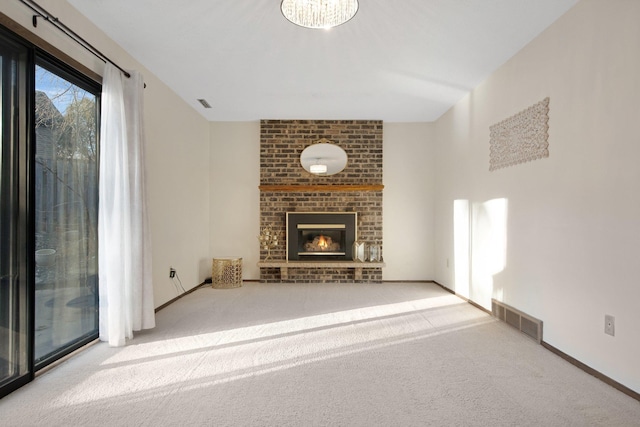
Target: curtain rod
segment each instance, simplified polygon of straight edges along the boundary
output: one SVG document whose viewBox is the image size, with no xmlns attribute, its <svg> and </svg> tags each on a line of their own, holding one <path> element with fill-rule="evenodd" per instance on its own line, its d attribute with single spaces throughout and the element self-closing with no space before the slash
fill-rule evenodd
<svg viewBox="0 0 640 427">
<path fill-rule="evenodd" d="M 88 51 L 103 61 L 111 64 L 117 68 L 128 78 L 130 78 L 130 73 L 123 69 L 92 45 L 68 27 L 57 18 L 53 16 L 45 9 L 34 1 L 30 0 L 18 0 L 37 14 L 32 16 L 32 23 L 34 27 L 37 27 L 37 18 L 41 18 L 50 23 L 55 27 Z"/>
</svg>

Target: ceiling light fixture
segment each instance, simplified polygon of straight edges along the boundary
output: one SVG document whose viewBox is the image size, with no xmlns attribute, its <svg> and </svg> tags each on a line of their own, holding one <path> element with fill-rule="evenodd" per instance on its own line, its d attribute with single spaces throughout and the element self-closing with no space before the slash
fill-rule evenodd
<svg viewBox="0 0 640 427">
<path fill-rule="evenodd" d="M 328 29 L 342 24 L 348 21 L 354 17 L 358 10 L 358 0 L 282 0 L 281 5 L 281 10 L 284 17 L 294 24 L 304 27 L 314 29 Z"/>
</svg>

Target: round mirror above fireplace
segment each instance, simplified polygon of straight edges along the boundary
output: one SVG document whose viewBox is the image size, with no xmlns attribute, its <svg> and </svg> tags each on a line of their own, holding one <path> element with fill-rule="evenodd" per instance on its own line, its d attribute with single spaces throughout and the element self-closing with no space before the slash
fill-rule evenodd
<svg viewBox="0 0 640 427">
<path fill-rule="evenodd" d="M 325 139 L 323 139 L 305 148 L 302 152 L 300 158 L 301 164 L 306 171 L 315 175 L 319 175 L 323 176 L 336 174 L 342 171 L 346 167 L 348 158 L 346 153 L 340 146 L 336 145 Z"/>
</svg>

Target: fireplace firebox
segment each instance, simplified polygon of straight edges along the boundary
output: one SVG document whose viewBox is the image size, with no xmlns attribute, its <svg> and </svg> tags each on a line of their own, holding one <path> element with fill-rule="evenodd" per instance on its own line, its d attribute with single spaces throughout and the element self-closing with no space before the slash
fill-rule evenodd
<svg viewBox="0 0 640 427">
<path fill-rule="evenodd" d="M 286 212 L 286 234 L 287 260 L 323 261 L 352 260 L 352 249 L 357 233 L 357 212 L 334 213 L 304 212 Z"/>
</svg>

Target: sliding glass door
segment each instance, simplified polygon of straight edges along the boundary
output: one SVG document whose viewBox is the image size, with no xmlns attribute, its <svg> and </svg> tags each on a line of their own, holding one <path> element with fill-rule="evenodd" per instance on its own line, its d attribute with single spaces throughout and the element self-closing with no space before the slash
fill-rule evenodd
<svg viewBox="0 0 640 427">
<path fill-rule="evenodd" d="M 36 368 L 70 348 L 96 336 L 98 328 L 97 249 L 98 186 L 97 139 L 98 98 L 95 88 L 88 86 L 67 71 L 39 57 L 35 70 L 35 221 L 35 329 L 35 358 Z"/>
<path fill-rule="evenodd" d="M 30 74 L 28 65 L 30 56 L 28 48 L 17 41 L 0 34 L 0 152 L 0 337 L 0 396 L 28 382 L 32 378 L 31 333 L 32 327 L 31 318 L 32 312 L 29 272 L 30 252 L 28 198 L 28 131 Z"/>
<path fill-rule="evenodd" d="M 0 27 L 0 264 L 0 398 L 31 380 L 34 372 L 98 337 L 98 264 L 97 247 L 98 189 L 98 130 L 100 86 Z"/>
</svg>

